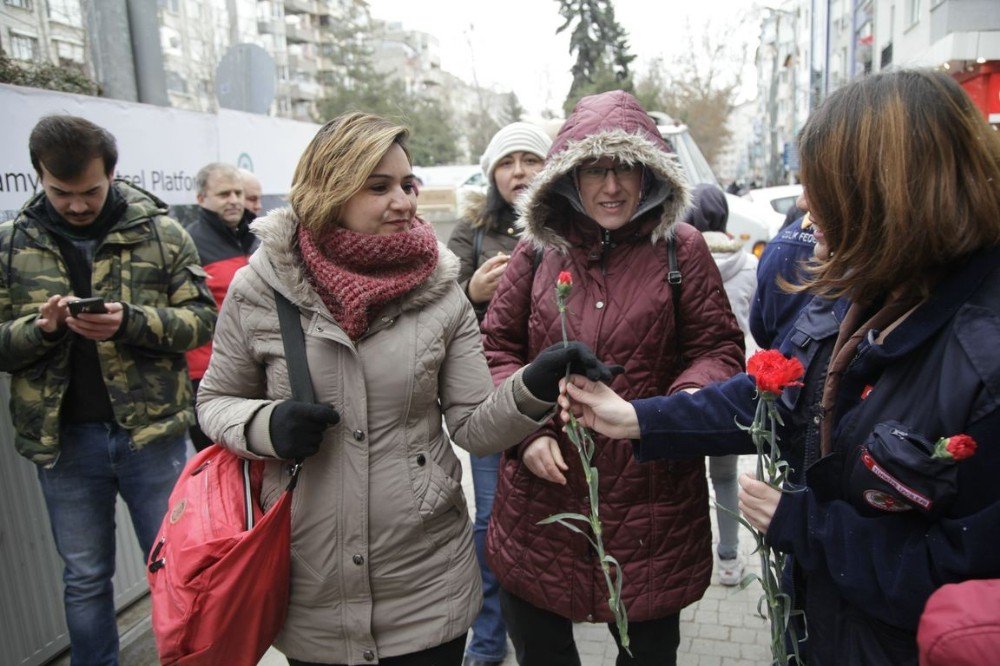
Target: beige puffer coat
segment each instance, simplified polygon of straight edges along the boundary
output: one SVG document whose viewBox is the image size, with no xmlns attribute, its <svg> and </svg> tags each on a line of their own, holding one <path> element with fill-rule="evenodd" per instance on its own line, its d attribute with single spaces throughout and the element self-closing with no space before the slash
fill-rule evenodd
<svg viewBox="0 0 1000 666">
<path fill-rule="evenodd" d="M 454 442 L 480 456 L 515 444 L 542 424 L 519 412 L 547 415 L 548 404 L 535 401 L 517 376 L 494 390 L 471 305 L 456 283 L 458 259 L 441 245 L 439 266 L 423 285 L 382 310 L 370 330 L 354 345 L 310 287 L 294 246 L 298 222 L 289 209 L 275 211 L 252 226 L 262 246 L 234 278 L 217 326 L 212 359 L 197 396 L 200 422 L 207 435 L 247 458 L 275 458 L 268 430 L 270 415 L 277 402 L 291 396 L 272 288 L 277 289 L 300 308 L 310 372 L 318 401 L 335 406 L 343 420 L 327 431 L 319 453 L 305 461 L 293 501 L 291 599 L 287 621 L 275 644 L 287 655 L 301 661 L 361 664 L 429 648 L 458 637 L 469 628 L 481 605 L 481 584 L 461 480 L 461 467 L 442 424 L 442 415 Z M 266 468 L 262 498 L 265 508 L 275 503 L 287 481 L 287 464 L 276 460 Z"/>
</svg>

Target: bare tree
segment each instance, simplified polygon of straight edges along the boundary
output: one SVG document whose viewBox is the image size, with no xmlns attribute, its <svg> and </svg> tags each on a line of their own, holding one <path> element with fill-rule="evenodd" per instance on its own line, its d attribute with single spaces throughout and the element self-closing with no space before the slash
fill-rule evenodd
<svg viewBox="0 0 1000 666">
<path fill-rule="evenodd" d="M 663 110 L 679 122 L 686 124 L 706 159 L 712 164 L 732 134 L 728 123 L 741 83 L 741 72 L 747 61 L 749 46 L 746 41 L 738 38 L 738 27 L 749 17 L 737 16 L 722 26 L 708 22 L 696 30 L 687 24 L 688 48 L 668 64 L 655 60 L 636 85 L 636 95 L 648 110 Z"/>
</svg>

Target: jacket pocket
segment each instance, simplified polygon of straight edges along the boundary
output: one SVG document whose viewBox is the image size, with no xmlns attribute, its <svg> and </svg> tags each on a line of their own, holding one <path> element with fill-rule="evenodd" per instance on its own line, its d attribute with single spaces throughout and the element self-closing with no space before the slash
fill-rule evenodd
<svg viewBox="0 0 1000 666">
<path fill-rule="evenodd" d="M 460 483 L 444 470 L 427 452 L 419 451 L 413 458 L 413 463 L 416 467 L 414 491 L 417 510 L 426 536 L 434 544 L 443 545 L 453 538 L 467 523 L 464 495 Z"/>
</svg>

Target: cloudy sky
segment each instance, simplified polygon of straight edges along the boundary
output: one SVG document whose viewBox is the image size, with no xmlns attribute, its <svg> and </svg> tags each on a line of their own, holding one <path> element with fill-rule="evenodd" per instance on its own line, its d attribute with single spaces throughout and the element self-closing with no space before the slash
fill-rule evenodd
<svg viewBox="0 0 1000 666">
<path fill-rule="evenodd" d="M 568 51 L 569 31 L 555 35 L 561 21 L 556 0 L 420 0 L 368 0 L 374 18 L 401 22 L 405 28 L 430 33 L 438 38 L 441 48 L 442 68 L 471 83 L 474 75 L 480 85 L 513 90 L 529 114 L 539 114 L 544 108 L 559 110 L 571 83 L 570 69 L 574 60 Z M 754 41 L 758 34 L 756 4 L 750 0 L 615 0 L 616 18 L 629 34 L 632 52 L 638 56 L 636 72 L 644 72 L 647 63 L 658 57 L 669 63 L 679 51 L 688 48 L 690 34 L 696 36 L 708 26 L 714 31 L 726 30 L 736 16 L 745 18 L 736 29 L 735 39 Z M 745 98 L 754 96 L 753 68 L 749 67 L 743 71 Z M 752 47 L 748 58 L 752 63 Z"/>
</svg>

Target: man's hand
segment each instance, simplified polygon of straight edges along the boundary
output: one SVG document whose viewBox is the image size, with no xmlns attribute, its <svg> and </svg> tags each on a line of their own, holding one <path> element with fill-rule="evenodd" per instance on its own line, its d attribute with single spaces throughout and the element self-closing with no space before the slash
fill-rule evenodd
<svg viewBox="0 0 1000 666">
<path fill-rule="evenodd" d="M 558 399 L 562 420 L 568 423 L 571 413 L 584 425 L 605 436 L 616 439 L 638 439 L 641 435 L 636 412 L 631 403 L 622 399 L 606 384 L 590 380 L 580 375 L 571 375 L 568 384 L 565 379 L 560 380 L 560 395 Z"/>
<path fill-rule="evenodd" d="M 526 446 L 520 458 L 532 473 L 545 480 L 562 485 L 566 485 L 566 479 L 563 472 L 568 470 L 557 441 L 551 437 L 545 436 L 536 439 Z"/>
<path fill-rule="evenodd" d="M 509 255 L 499 254 L 483 262 L 470 279 L 467 290 L 471 301 L 476 304 L 489 303 L 497 288 L 500 280 L 508 264 Z"/>
<path fill-rule="evenodd" d="M 750 523 L 762 533 L 766 534 L 781 497 L 781 492 L 765 483 L 755 479 L 748 474 L 744 473 L 739 476 L 738 481 L 740 488 L 738 495 L 739 499 L 739 508 Z"/>
<path fill-rule="evenodd" d="M 65 321 L 69 329 L 85 338 L 96 341 L 104 341 L 110 339 L 120 328 L 123 318 L 123 305 L 118 302 L 105 302 L 107 313 L 102 314 L 82 313 L 76 317 L 72 316 L 65 317 Z M 65 298 L 60 301 L 62 307 L 65 308 L 67 303 L 74 299 Z"/>
<path fill-rule="evenodd" d="M 35 323 L 44 333 L 53 334 L 66 324 L 69 313 L 66 303 L 68 299 L 64 299 L 61 295 L 54 295 L 47 300 L 39 309 L 39 315 Z"/>
</svg>

